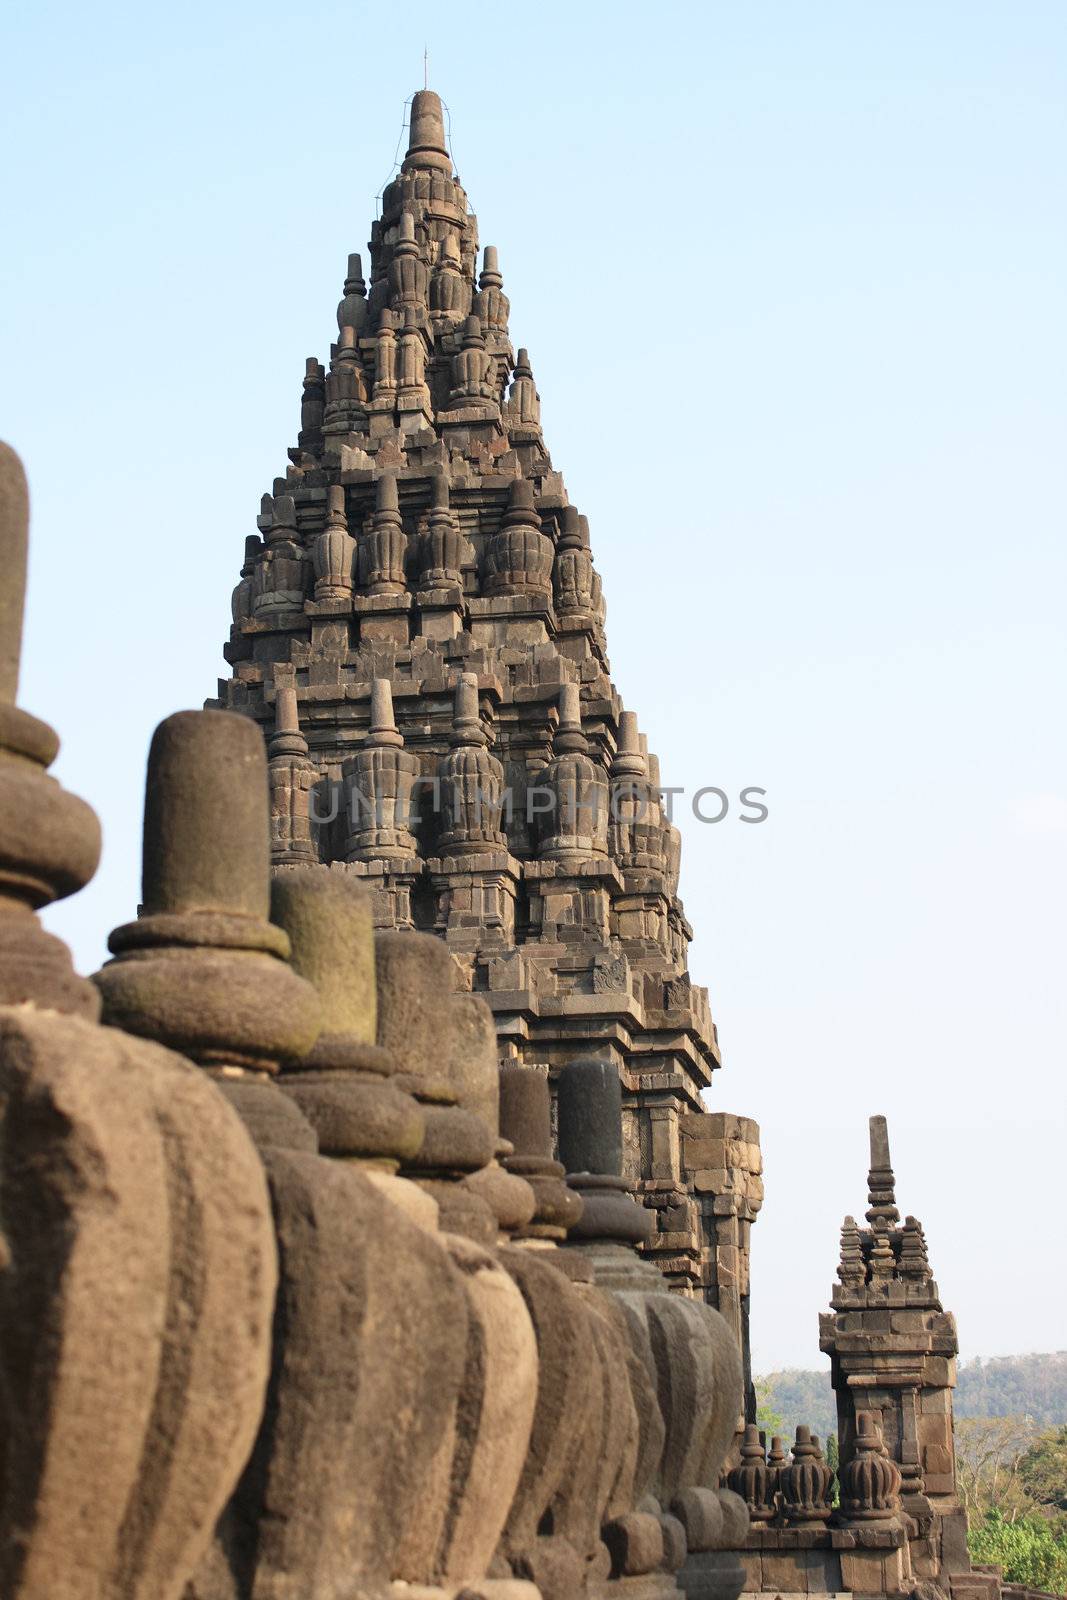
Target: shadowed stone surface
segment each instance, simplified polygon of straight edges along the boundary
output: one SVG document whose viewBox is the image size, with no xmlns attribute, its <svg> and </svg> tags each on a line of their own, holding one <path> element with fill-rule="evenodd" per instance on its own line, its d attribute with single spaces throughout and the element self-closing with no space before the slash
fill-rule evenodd
<svg viewBox="0 0 1067 1600">
<path fill-rule="evenodd" d="M 254 1439 L 266 1382 L 276 1259 L 263 1172 L 238 1118 L 195 1067 L 156 1045 L 92 1025 L 100 1004 L 94 987 L 74 975 L 65 946 L 41 932 L 32 908 L 77 888 L 91 876 L 100 845 L 96 817 L 44 773 L 58 746 L 50 729 L 14 707 L 27 530 L 25 485 L 19 461 L 4 446 L 0 451 L 0 552 L 12 587 L 0 608 L 0 1000 L 0 1381 L 4 1420 L 0 1472 L 0 1591 L 14 1600 L 64 1596 L 66 1600 L 176 1600 L 202 1552 Z"/>
</svg>

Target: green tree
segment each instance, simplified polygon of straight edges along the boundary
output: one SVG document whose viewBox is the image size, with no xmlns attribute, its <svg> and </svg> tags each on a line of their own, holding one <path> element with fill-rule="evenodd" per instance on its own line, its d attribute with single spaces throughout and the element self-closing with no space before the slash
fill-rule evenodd
<svg viewBox="0 0 1067 1600">
<path fill-rule="evenodd" d="M 756 1423 L 769 1437 L 775 1434 L 782 1435 L 786 1433 L 786 1424 L 775 1408 L 775 1397 L 771 1379 L 758 1377 L 753 1380 L 756 1399 Z"/>
<path fill-rule="evenodd" d="M 958 1486 L 965 1506 L 971 1515 L 979 1517 L 995 1509 L 1010 1522 L 1035 1509 L 1021 1482 L 1021 1464 L 1038 1436 L 1037 1427 L 1029 1417 L 957 1418 L 955 1429 Z"/>
<path fill-rule="evenodd" d="M 1006 1581 L 1058 1595 L 1067 1594 L 1067 1538 L 1056 1534 L 1049 1522 L 1040 1516 L 1029 1515 L 1010 1522 L 999 1510 L 991 1510 L 971 1527 L 968 1540 L 971 1557 L 974 1561 L 999 1567 Z"/>
<path fill-rule="evenodd" d="M 1048 1430 L 1035 1440 L 1020 1462 L 1019 1475 L 1021 1485 L 1026 1494 L 1043 1513 L 1062 1525 L 1061 1531 L 1067 1531 L 1067 1474 L 1067 1425 Z"/>
<path fill-rule="evenodd" d="M 840 1485 L 839 1481 L 840 1457 L 838 1438 L 836 1432 L 830 1432 L 826 1438 L 825 1459 L 834 1474 L 831 1490 L 831 1503 L 836 1509 L 840 1504 Z"/>
</svg>

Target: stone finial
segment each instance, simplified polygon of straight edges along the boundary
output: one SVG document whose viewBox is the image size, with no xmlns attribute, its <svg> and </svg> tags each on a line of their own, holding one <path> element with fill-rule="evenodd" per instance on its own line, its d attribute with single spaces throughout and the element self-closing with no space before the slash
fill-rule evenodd
<svg viewBox="0 0 1067 1600">
<path fill-rule="evenodd" d="M 503 280 L 499 268 L 498 251 L 495 246 L 488 245 L 483 248 L 483 268 L 479 278 L 479 288 L 502 286 Z"/>
<path fill-rule="evenodd" d="M 377 677 L 372 684 L 368 734 L 359 752 L 344 762 L 343 769 L 349 825 L 347 860 L 406 859 L 417 855 L 417 844 L 411 831 L 413 786 L 419 770 L 416 758 L 406 751 L 394 717 L 390 680 Z"/>
<path fill-rule="evenodd" d="M 358 334 L 353 326 L 346 325 L 340 331 L 339 340 L 333 351 L 331 369 L 324 386 L 325 402 L 323 413 L 323 439 L 343 440 L 351 433 L 365 431 L 367 423 L 367 385 L 358 348 Z"/>
<path fill-rule="evenodd" d="M 443 470 L 436 470 L 431 477 L 431 507 L 419 537 L 419 587 L 422 591 L 444 588 L 462 588 L 463 581 L 462 564 L 468 549 L 457 519 L 450 507 L 449 475 Z"/>
<path fill-rule="evenodd" d="M 318 854 L 312 833 L 310 811 L 310 794 L 319 774 L 309 758 L 309 745 L 299 726 L 297 692 L 294 684 L 279 684 L 276 691 L 274 732 L 268 743 L 271 807 L 271 860 L 274 865 L 318 861 Z"/>
<path fill-rule="evenodd" d="M 515 1149 L 504 1161 L 505 1169 L 529 1183 L 537 1199 L 537 1208 L 532 1221 L 520 1235 L 522 1239 L 561 1240 L 582 1214 L 582 1200 L 564 1181 L 564 1166 L 552 1158 L 551 1100 L 546 1069 L 504 1064 L 500 1074 L 500 1133 Z"/>
<path fill-rule="evenodd" d="M 780 1470 L 779 1481 L 783 1512 L 787 1520 L 794 1525 L 818 1525 L 827 1522 L 831 1512 L 830 1494 L 834 1472 L 823 1459 L 818 1439 L 806 1425 L 798 1425 L 791 1463 Z"/>
<path fill-rule="evenodd" d="M 304 602 L 307 562 L 298 536 L 295 500 L 292 495 L 277 495 L 272 498 L 266 496 L 259 521 L 260 527 L 265 527 L 266 547 L 258 557 L 253 579 L 253 616 L 258 617 L 272 617 L 282 612 L 301 610 Z"/>
<path fill-rule="evenodd" d="M 274 1074 L 282 1061 L 304 1054 L 314 1041 L 320 1023 L 315 992 L 289 969 L 287 937 L 269 922 L 270 809 L 266 753 L 259 729 L 249 718 L 215 710 L 173 714 L 156 728 L 149 753 L 144 822 L 142 904 L 138 920 L 114 929 L 108 944 L 115 956 L 94 978 L 104 998 L 105 1021 L 168 1044 L 209 1068 Z"/>
<path fill-rule="evenodd" d="M 461 673 L 457 681 L 454 702 L 453 728 L 449 741 L 455 744 L 484 744 L 488 741 L 480 720 L 477 675 L 473 673 Z"/>
<path fill-rule="evenodd" d="M 387 471 L 378 478 L 376 486 L 376 507 L 360 542 L 359 558 L 361 583 L 370 594 L 399 594 L 405 591 L 405 563 L 407 543 L 399 508 L 398 486 L 395 472 Z"/>
<path fill-rule="evenodd" d="M 921 1224 L 914 1216 L 906 1216 L 901 1233 L 899 1263 L 900 1277 L 921 1283 L 930 1283 L 932 1278 L 925 1238 Z"/>
<path fill-rule="evenodd" d="M 866 1280 L 866 1271 L 860 1231 L 854 1218 L 846 1215 L 841 1230 L 840 1259 L 837 1272 L 838 1279 L 843 1286 L 850 1288 L 862 1288 Z"/>
<path fill-rule="evenodd" d="M 774 1486 L 777 1487 L 778 1473 L 788 1460 L 781 1436 L 773 1435 L 767 1454 L 768 1465 L 774 1472 Z"/>
<path fill-rule="evenodd" d="M 754 1424 L 747 1424 L 740 1448 L 740 1463 L 727 1473 L 728 1488 L 740 1496 L 748 1506 L 750 1518 L 755 1522 L 771 1521 L 775 1513 L 776 1472 L 768 1466 L 758 1427 Z"/>
<path fill-rule="evenodd" d="M 597 584 L 588 542 L 588 524 L 575 507 L 567 506 L 563 510 L 561 530 L 557 543 L 553 577 L 556 610 L 562 615 L 579 614 L 579 619 L 586 618 L 593 619 L 597 600 Z"/>
<path fill-rule="evenodd" d="M 436 92 L 425 89 L 416 93 L 412 99 L 409 124 L 410 140 L 402 171 L 406 172 L 421 168 L 436 168 L 451 177 L 453 161 L 447 151 L 442 101 Z"/>
<path fill-rule="evenodd" d="M 481 321 L 482 327 L 489 333 L 506 335 L 511 304 L 502 289 L 503 279 L 499 269 L 498 252 L 494 246 L 485 246 L 483 260 L 483 269 L 479 277 L 479 290 L 473 301 L 473 306 Z"/>
<path fill-rule="evenodd" d="M 258 534 L 246 536 L 244 557 L 238 582 L 231 594 L 231 615 L 232 621 L 228 653 L 228 660 L 246 659 L 251 653 L 251 645 L 245 634 L 244 625 L 251 618 L 254 598 L 254 576 L 257 560 L 262 549 L 262 542 Z"/>
<path fill-rule="evenodd" d="M 304 1071 L 327 1044 L 332 1053 L 340 1040 L 373 1046 L 377 1030 L 377 996 L 375 972 L 373 898 L 365 885 L 343 873 L 303 868 L 276 875 L 272 881 L 272 918 L 290 937 L 292 968 L 316 988 L 320 1001 L 322 1029 L 313 1054 L 299 1064 Z"/>
<path fill-rule="evenodd" d="M 366 284 L 363 275 L 360 253 L 350 253 L 348 259 L 348 269 L 343 291 L 343 297 L 337 308 L 337 318 L 339 333 L 350 327 L 358 337 L 365 324 L 367 315 Z"/>
<path fill-rule="evenodd" d="M 316 578 L 315 589 L 315 601 L 334 600 L 350 600 L 353 591 L 356 543 L 349 533 L 345 502 L 345 490 L 342 484 L 329 485 L 326 523 L 323 532 L 317 537 L 313 550 L 313 559 Z"/>
<path fill-rule="evenodd" d="M 485 588 L 487 594 L 518 595 L 547 598 L 550 594 L 553 550 L 551 542 L 542 530 L 540 513 L 536 509 L 532 481 L 517 476 L 510 484 L 507 507 L 499 529 L 488 542 L 485 564 Z"/>
<path fill-rule="evenodd" d="M 856 1416 L 857 1425 L 851 1458 L 841 1473 L 841 1514 L 849 1521 L 891 1521 L 900 1512 L 900 1492 L 902 1480 L 900 1469 L 888 1454 L 876 1416 L 871 1411 L 859 1410 Z"/>
<path fill-rule="evenodd" d="M 275 727 L 269 743 L 269 756 L 307 756 L 309 748 L 307 740 L 300 731 L 296 685 L 282 685 L 277 688 L 275 704 Z"/>
<path fill-rule="evenodd" d="M 487 749 L 488 739 L 482 726 L 479 710 L 477 674 L 465 673 L 459 676 L 455 691 L 453 728 L 449 737 L 450 749 L 438 763 L 442 816 L 441 852 L 446 857 L 506 848 L 506 837 L 501 828 L 503 766 Z"/>
<path fill-rule="evenodd" d="M 405 210 L 400 215 L 397 239 L 394 244 L 388 277 L 391 305 L 402 309 L 410 307 L 424 314 L 429 281 L 429 275 L 416 238 L 415 219 L 410 211 Z"/>
<path fill-rule="evenodd" d="M 41 930 L 31 912 L 77 891 L 92 877 L 100 855 L 100 829 L 95 815 L 85 803 L 66 792 L 46 774 L 59 749 L 59 740 L 48 725 L 16 707 L 28 542 L 28 492 L 20 459 L 7 445 L 0 445 L 0 560 L 4 573 L 3 597 L 0 601 L 0 784 L 4 825 L 0 848 L 0 893 L 5 903 L 0 944 L 0 1002 L 8 1004 L 30 1001 L 60 1010 L 94 1016 L 97 1008 L 91 988 L 73 974 L 66 947 Z"/>
<path fill-rule="evenodd" d="M 475 409 L 485 413 L 495 408 L 499 399 L 496 362 L 486 349 L 483 325 L 478 315 L 470 315 L 464 321 L 461 348 L 452 358 L 452 383 L 448 399 L 449 408 Z"/>
<path fill-rule="evenodd" d="M 618 1070 L 610 1061 L 584 1056 L 568 1064 L 561 1070 L 558 1083 L 559 1147 L 560 1157 L 569 1175 L 588 1173 L 618 1177 L 622 1176 L 622 1096 Z"/>
<path fill-rule="evenodd" d="M 557 1087 L 559 1150 L 569 1186 L 583 1198 L 583 1214 L 572 1230 L 572 1242 L 593 1241 L 631 1246 L 647 1243 L 651 1233 L 651 1213 L 634 1201 L 631 1184 L 622 1176 L 623 1158 L 622 1099 L 618 1068 L 608 1060 L 583 1056 L 565 1065 L 560 1071 Z"/>
<path fill-rule="evenodd" d="M 14 704 L 18 690 L 27 564 L 29 515 L 29 498 L 25 475 L 19 457 L 4 443 L 0 448 L 0 560 L 3 564 L 4 582 L 0 589 L 0 702 Z"/>
<path fill-rule="evenodd" d="M 886 1118 L 880 1115 L 869 1118 L 870 1140 L 870 1170 L 868 1174 L 869 1202 L 870 1209 L 866 1213 L 866 1220 L 873 1225 L 878 1222 L 891 1227 L 900 1220 L 895 1201 L 895 1180 L 891 1162 Z"/>
<path fill-rule="evenodd" d="M 471 285 L 463 269 L 459 246 L 455 236 L 450 233 L 441 242 L 437 261 L 430 281 L 429 294 L 429 306 L 432 316 L 442 319 L 443 324 L 447 326 L 465 318 L 470 312 L 472 294 Z"/>
<path fill-rule="evenodd" d="M 508 397 L 504 410 L 509 432 L 522 438 L 539 437 L 541 433 L 541 412 L 540 397 L 535 384 L 528 352 L 525 348 L 520 348 L 514 369 Z"/>
<path fill-rule="evenodd" d="M 95 1018 L 100 1007 L 92 986 L 74 973 L 66 945 L 43 930 L 33 913 L 39 908 L 76 892 L 92 878 L 100 856 L 100 828 L 94 812 L 83 801 L 68 793 L 46 772 L 58 753 L 59 741 L 51 727 L 14 705 L 18 685 L 28 540 L 28 493 L 21 461 L 6 444 L 0 444 L 0 563 L 4 576 L 0 606 L 0 963 L 0 1005 L 30 1004 Z"/>
<path fill-rule="evenodd" d="M 561 686 L 559 701 L 559 720 L 553 741 L 553 758 L 539 776 L 539 781 L 551 794 L 551 802 L 544 817 L 539 855 L 546 859 L 581 859 L 608 855 L 609 805 L 608 777 L 603 768 L 590 754 L 581 721 L 579 684 L 568 682 Z"/>
<path fill-rule="evenodd" d="M 387 402 L 395 392 L 397 384 L 396 373 L 396 340 L 394 313 L 386 306 L 381 312 L 375 344 L 375 373 L 373 395 L 376 402 Z"/>
<path fill-rule="evenodd" d="M 305 365 L 305 373 L 302 382 L 301 417 L 297 448 L 299 453 L 320 454 L 323 446 L 323 428 L 326 398 L 326 374 L 322 365 L 316 357 L 307 357 Z"/>
</svg>

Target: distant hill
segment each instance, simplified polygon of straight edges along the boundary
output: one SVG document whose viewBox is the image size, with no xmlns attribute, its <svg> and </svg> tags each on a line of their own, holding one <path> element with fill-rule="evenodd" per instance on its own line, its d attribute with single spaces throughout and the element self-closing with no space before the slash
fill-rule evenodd
<svg viewBox="0 0 1067 1600">
<path fill-rule="evenodd" d="M 1029 1416 L 1043 1428 L 1067 1423 L 1067 1351 L 976 1359 L 960 1365 L 954 1400 L 955 1414 L 960 1417 Z M 836 1409 L 828 1370 L 787 1369 L 756 1378 L 758 1398 L 765 1412 L 780 1417 L 791 1435 L 798 1423 L 806 1423 L 823 1439 L 836 1429 Z"/>
</svg>

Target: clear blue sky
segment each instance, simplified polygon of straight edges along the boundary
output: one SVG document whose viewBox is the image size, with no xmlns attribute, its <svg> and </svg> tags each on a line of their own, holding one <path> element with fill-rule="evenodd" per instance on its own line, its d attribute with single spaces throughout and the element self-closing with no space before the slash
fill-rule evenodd
<svg viewBox="0 0 1067 1600">
<path fill-rule="evenodd" d="M 88 971 L 101 960 L 103 935 L 137 906 L 144 753 L 155 721 L 214 692 L 244 538 L 296 432 L 304 356 L 327 354 L 348 250 L 362 248 L 423 57 L 451 110 L 453 150 L 486 241 L 499 245 L 516 343 L 530 346 L 552 452 L 590 526 L 607 596 L 614 677 L 660 751 L 666 783 L 769 790 L 767 824 L 687 825 L 681 893 L 698 934 L 691 967 L 710 990 L 726 1056 L 713 1101 L 762 1123 L 768 1200 L 754 1235 L 756 1365 L 813 1365 L 843 1212 L 863 1210 L 868 1113 L 888 1114 L 902 1207 L 924 1219 L 937 1275 L 968 1355 L 1063 1347 L 1064 989 L 1067 811 L 1064 717 L 1067 9 L 1061 0 L 561 5 L 517 9 L 264 3 L 103 4 L 40 4 L 7 16 L 3 104 L 7 238 L 1 257 L 0 430 L 27 459 L 35 519 L 22 700 L 63 734 L 58 773 L 102 813 L 106 856 L 92 888 L 48 916 Z"/>
</svg>

